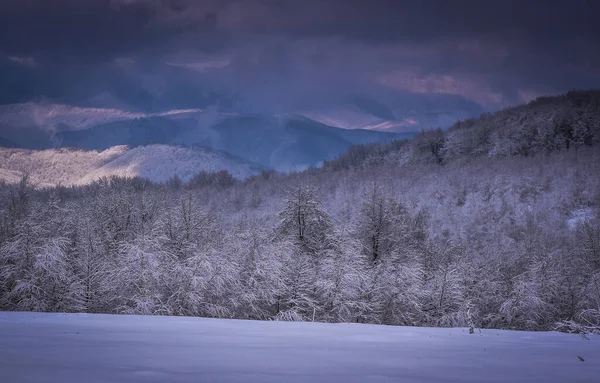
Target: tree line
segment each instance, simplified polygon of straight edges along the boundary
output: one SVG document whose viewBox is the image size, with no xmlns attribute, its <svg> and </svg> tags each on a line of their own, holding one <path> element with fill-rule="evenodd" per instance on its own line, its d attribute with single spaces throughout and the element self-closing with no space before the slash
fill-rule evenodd
<svg viewBox="0 0 600 383">
<path fill-rule="evenodd" d="M 411 141 L 400 141 L 382 145 L 357 147 L 321 168 L 286 174 L 264 172 L 241 182 L 224 173 L 200 173 L 189 182 L 173 179 L 161 185 L 138 178 L 103 178 L 87 186 L 36 189 L 25 175 L 18 185 L 0 184 L 0 310 L 179 315 L 242 319 L 372 323 L 417 326 L 463 326 L 510 329 L 592 331 L 600 326 L 600 149 L 595 140 L 548 150 L 489 155 L 476 150 L 449 158 L 448 138 L 451 132 L 425 132 Z M 478 136 L 466 126 L 461 134 L 466 141 Z"/>
</svg>

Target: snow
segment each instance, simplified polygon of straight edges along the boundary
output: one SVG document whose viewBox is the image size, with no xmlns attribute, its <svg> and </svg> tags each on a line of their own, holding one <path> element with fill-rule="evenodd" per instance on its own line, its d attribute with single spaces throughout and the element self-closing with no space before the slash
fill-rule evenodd
<svg viewBox="0 0 600 383">
<path fill-rule="evenodd" d="M 178 175 L 185 182 L 201 171 L 212 171 L 227 170 L 236 178 L 246 178 L 258 172 L 251 166 L 219 153 L 201 149 L 193 149 L 174 146 L 159 145 L 131 148 L 119 144 L 104 151 L 69 149 L 52 149 L 39 151 L 7 148 L 0 148 L 0 179 L 8 183 L 17 183 L 23 173 L 29 173 L 33 184 L 39 187 L 51 186 L 60 184 L 65 186 L 87 184 L 102 177 L 115 175 L 124 177 L 141 176 L 156 182 L 164 182 L 174 175 Z"/>
<path fill-rule="evenodd" d="M 146 178 L 156 182 L 165 182 L 172 176 L 176 174 L 184 181 L 188 181 L 201 170 L 213 172 L 227 170 L 235 177 L 241 179 L 246 178 L 257 172 L 249 166 L 228 158 L 218 153 L 199 149 L 194 150 L 186 148 L 166 145 L 153 145 L 133 148 L 118 158 L 91 172 L 77 182 L 81 184 L 86 184 L 96 179 L 106 176 L 116 175 L 129 177 L 138 176 Z"/>
<path fill-rule="evenodd" d="M 539 333 L 486 330 L 470 335 L 466 329 L 396 327 L 356 324 L 333 324 L 249 321 L 195 318 L 70 314 L 0 313 L 0 381 L 5 382 L 246 382 L 534 382 L 597 382 L 600 371 L 600 340 L 597 336 L 586 340 L 579 336 L 552 332 Z"/>
<path fill-rule="evenodd" d="M 569 219 L 567 219 L 567 224 L 570 230 L 575 230 L 579 224 L 581 224 L 587 221 L 592 219 L 594 215 L 593 209 L 589 208 L 582 208 L 584 209 L 579 209 L 571 212 L 571 215 Z"/>
<path fill-rule="evenodd" d="M 39 151 L 22 149 L 0 148 L 0 179 L 8 183 L 15 183 L 19 181 L 23 173 L 30 173 L 32 183 L 39 187 L 44 187 L 56 185 L 71 185 L 77 183 L 80 178 L 84 177 L 90 172 L 119 157 L 128 151 L 127 146 L 116 146 L 101 152 L 72 149 L 55 149 Z"/>
</svg>

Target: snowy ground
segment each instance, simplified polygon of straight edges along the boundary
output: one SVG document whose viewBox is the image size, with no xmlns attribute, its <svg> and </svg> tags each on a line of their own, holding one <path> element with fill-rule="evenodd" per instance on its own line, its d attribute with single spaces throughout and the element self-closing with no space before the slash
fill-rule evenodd
<svg viewBox="0 0 600 383">
<path fill-rule="evenodd" d="M 576 335 L 488 330 L 471 335 L 464 329 L 409 328 L 353 324 L 326 324 L 219 320 L 181 317 L 114 316 L 104 315 L 17 313 L 0 313 L 0 382 L 13 383 L 38 382 L 273 382 L 456 382 L 600 382 L 600 338 L 595 337 L 585 340 Z"/>
</svg>

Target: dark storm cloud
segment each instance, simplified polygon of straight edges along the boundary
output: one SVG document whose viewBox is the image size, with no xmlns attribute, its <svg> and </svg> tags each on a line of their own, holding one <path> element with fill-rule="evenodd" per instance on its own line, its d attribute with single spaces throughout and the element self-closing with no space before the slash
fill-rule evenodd
<svg viewBox="0 0 600 383">
<path fill-rule="evenodd" d="M 0 21 L 0 46 L 3 51 L 13 54 L 51 53 L 78 56 L 95 55 L 113 50 L 118 51 L 133 49 L 142 41 L 141 28 L 148 20 L 150 16 L 144 8 L 131 9 L 128 13 L 115 12 L 107 1 L 77 1 L 66 0 L 52 1 L 34 0 L 16 1 L 10 0 L 1 4 Z"/>
<path fill-rule="evenodd" d="M 77 54 L 80 49 L 84 54 L 95 49 L 119 52 L 155 44 L 159 47 L 167 40 L 179 38 L 183 41 L 190 41 L 218 28 L 220 35 L 211 36 L 217 38 L 232 37 L 241 39 L 250 34 L 281 34 L 297 37 L 324 37 L 337 36 L 368 41 L 405 41 L 418 42 L 435 41 L 444 38 L 481 37 L 501 38 L 503 33 L 510 33 L 537 43 L 543 48 L 550 48 L 554 43 L 598 40 L 600 25 L 594 18 L 600 13 L 600 2 L 589 0 L 562 1 L 552 0 L 525 1 L 439 0 L 303 0 L 50 0 L 4 0 L 0 6 L 2 48 L 7 51 L 34 51 L 54 48 L 66 53 Z"/>
<path fill-rule="evenodd" d="M 144 61 L 153 60 L 205 71 L 216 67 L 213 78 L 251 93 L 258 89 L 266 100 L 281 100 L 282 93 L 296 103 L 294 93 L 363 91 L 370 87 L 384 86 L 410 92 L 455 94 L 485 105 L 500 105 L 517 102 L 534 95 L 576 88 L 600 86 L 600 25 L 595 19 L 600 12 L 600 2 L 593 0 L 558 1 L 474 0 L 301 0 L 4 0 L 0 5 L 0 52 L 24 62 L 30 58 L 42 57 L 51 62 L 96 62 L 123 57 Z"/>
<path fill-rule="evenodd" d="M 120 55 L 134 54 L 141 51 L 154 50 L 160 54 L 171 43 L 185 37 L 186 33 L 207 33 L 213 28 L 215 14 L 208 13 L 202 17 L 196 15 L 193 23 L 182 25 L 175 23 L 161 21 L 169 12 L 178 13 L 184 10 L 174 1 L 154 5 L 148 2 L 105 0 L 6 0 L 0 4 L 0 51 L 11 54 L 65 56 L 77 59 L 98 59 Z"/>
</svg>

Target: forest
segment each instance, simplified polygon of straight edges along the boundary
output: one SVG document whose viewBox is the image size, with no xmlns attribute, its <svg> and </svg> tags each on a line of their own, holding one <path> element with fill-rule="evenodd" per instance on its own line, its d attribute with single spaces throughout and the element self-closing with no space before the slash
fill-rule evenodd
<svg viewBox="0 0 600 383">
<path fill-rule="evenodd" d="M 145 314 L 269 320 L 370 323 L 393 325 L 580 331 L 597 331 L 600 324 L 600 91 L 587 91 L 540 99 L 518 107 L 459 122 L 446 131 L 427 129 L 411 140 L 357 146 L 321 167 L 287 174 L 268 171 L 241 181 L 224 172 L 200 173 L 187 183 L 175 178 L 161 184 L 138 178 L 103 178 L 85 186 L 38 188 L 24 175 L 19 184 L 0 184 L 0 310 L 27 311 Z"/>
</svg>

